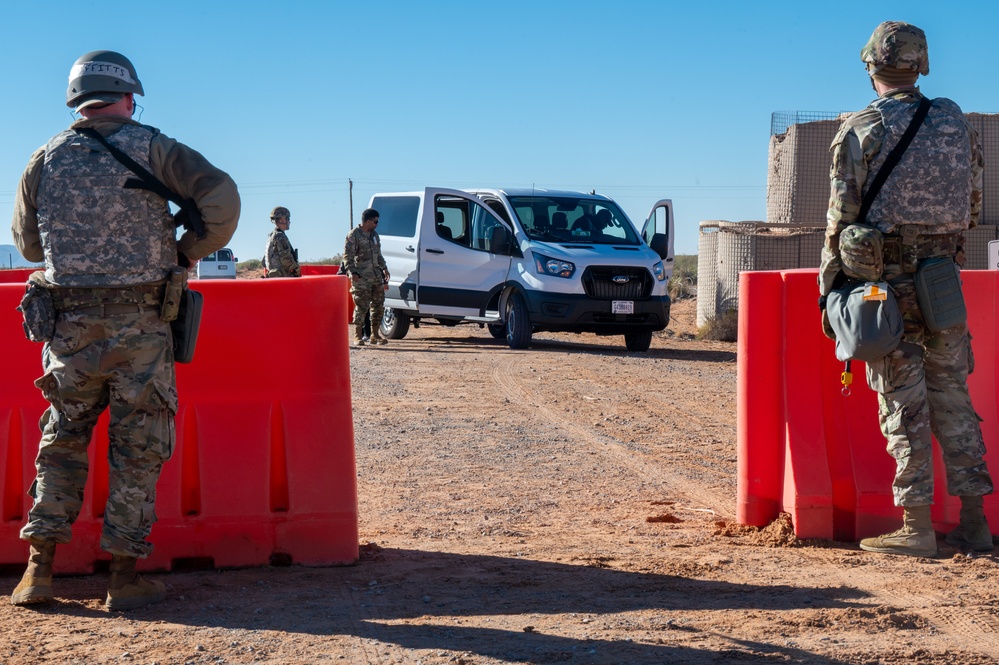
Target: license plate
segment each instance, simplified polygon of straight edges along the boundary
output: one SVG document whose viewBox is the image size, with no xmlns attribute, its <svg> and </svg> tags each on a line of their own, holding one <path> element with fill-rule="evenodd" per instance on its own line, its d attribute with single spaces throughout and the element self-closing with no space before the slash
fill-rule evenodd
<svg viewBox="0 0 999 665">
<path fill-rule="evenodd" d="M 612 314 L 634 314 L 634 301 L 612 301 Z"/>
<path fill-rule="evenodd" d="M 221 272 L 221 270 L 226 270 L 228 269 L 228 265 L 219 265 L 218 268 Z"/>
</svg>

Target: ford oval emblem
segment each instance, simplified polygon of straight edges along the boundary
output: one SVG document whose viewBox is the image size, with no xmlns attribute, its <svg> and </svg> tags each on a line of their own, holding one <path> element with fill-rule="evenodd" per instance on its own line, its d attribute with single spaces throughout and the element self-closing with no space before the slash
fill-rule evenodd
<svg viewBox="0 0 999 665">
<path fill-rule="evenodd" d="M 631 279 L 627 276 L 622 275 L 612 276 L 612 281 L 617 284 L 627 284 Z"/>
</svg>

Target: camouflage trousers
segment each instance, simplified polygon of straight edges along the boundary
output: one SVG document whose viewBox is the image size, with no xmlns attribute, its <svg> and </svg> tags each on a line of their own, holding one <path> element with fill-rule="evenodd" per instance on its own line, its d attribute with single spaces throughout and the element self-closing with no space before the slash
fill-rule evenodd
<svg viewBox="0 0 999 665">
<path fill-rule="evenodd" d="M 370 311 L 370 317 L 372 329 L 372 335 L 376 335 L 383 316 L 385 295 L 384 284 L 381 279 L 368 279 L 360 278 L 352 283 L 351 294 L 355 307 L 353 319 L 353 324 L 356 338 L 360 338 L 366 314 Z"/>
<path fill-rule="evenodd" d="M 30 492 L 34 499 L 27 523 L 21 531 L 21 539 L 36 538 L 65 543 L 71 539 L 71 527 L 81 510 L 88 473 L 87 451 L 98 416 L 109 406 L 109 495 L 105 506 L 101 546 L 107 552 L 136 557 L 147 557 L 153 547 L 146 540 L 156 519 L 154 508 L 156 485 L 163 463 L 171 457 L 175 441 L 174 418 L 178 407 L 170 325 L 160 320 L 157 308 L 136 306 L 135 312 L 105 314 L 75 311 L 59 312 L 54 337 L 43 349 L 43 376 L 35 382 L 51 405 L 41 418 L 42 437 L 36 462 L 37 475 Z"/>
<path fill-rule="evenodd" d="M 896 266 L 888 266 L 886 276 L 895 293 L 904 320 L 904 333 L 901 345 L 885 358 L 867 365 L 868 385 L 879 394 L 879 417 L 881 429 L 887 440 L 887 450 L 897 462 L 893 490 L 895 504 L 901 506 L 929 505 L 933 502 L 933 460 L 931 435 L 935 435 L 940 445 L 946 470 L 948 493 L 957 496 L 974 496 L 991 494 L 993 485 L 983 457 L 985 448 L 977 414 L 974 409 L 968 392 L 967 379 L 974 363 L 967 326 L 963 324 L 938 332 L 927 330 L 916 298 L 913 274 L 899 271 Z"/>
</svg>

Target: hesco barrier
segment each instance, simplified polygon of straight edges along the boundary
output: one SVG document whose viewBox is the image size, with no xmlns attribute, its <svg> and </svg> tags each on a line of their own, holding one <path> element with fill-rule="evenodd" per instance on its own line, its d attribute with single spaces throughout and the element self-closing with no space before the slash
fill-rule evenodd
<svg viewBox="0 0 999 665">
<path fill-rule="evenodd" d="M 775 272 L 744 272 L 740 279 L 738 371 L 738 485 L 737 518 L 740 523 L 761 526 L 768 524 L 782 511 L 791 513 L 797 537 L 854 541 L 900 527 L 901 509 L 894 506 L 891 489 L 895 466 L 879 428 L 876 393 L 867 388 L 864 363 L 853 362 L 854 380 L 850 396 L 843 395 L 840 377 L 844 364 L 835 359 L 834 344 L 821 333 L 816 270 L 794 270 Z M 994 477 L 999 477 L 999 419 L 996 322 L 999 315 L 999 271 L 963 271 L 962 278 L 977 365 L 968 382 L 975 407 L 981 418 L 987 451 L 986 460 Z M 935 496 L 932 517 L 939 530 L 947 530 L 957 523 L 960 501 L 946 494 L 946 479 L 939 448 L 935 443 Z M 999 527 L 999 496 L 985 497 L 986 513 L 994 533 Z"/>
<path fill-rule="evenodd" d="M 278 563 L 314 565 L 350 564 L 358 559 L 356 480 L 346 325 L 348 302 L 345 277 L 310 276 L 297 279 L 191 281 L 191 286 L 205 294 L 205 307 L 194 362 L 177 366 L 180 403 L 176 421 L 177 446 L 158 483 L 156 507 L 159 520 L 151 532 L 154 554 L 138 563 L 142 570 L 164 570 L 189 566 L 239 567 Z M 24 565 L 28 546 L 17 537 L 32 502 L 26 494 L 35 474 L 33 465 L 40 437 L 37 421 L 47 405 L 32 382 L 41 374 L 40 345 L 25 340 L 16 308 L 29 270 L 0 271 L 0 348 L 4 349 L 4 376 L 0 390 L 0 564 Z M 58 547 L 55 568 L 58 573 L 89 573 L 111 557 L 98 548 L 107 488 L 107 414 L 100 419 L 89 451 L 90 471 L 82 513 L 74 527 L 72 543 Z"/>
</svg>

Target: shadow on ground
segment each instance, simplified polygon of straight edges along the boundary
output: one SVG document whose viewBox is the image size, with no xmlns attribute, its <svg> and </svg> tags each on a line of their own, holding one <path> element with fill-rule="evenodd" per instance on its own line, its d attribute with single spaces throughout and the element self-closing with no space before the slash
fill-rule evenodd
<svg viewBox="0 0 999 665">
<path fill-rule="evenodd" d="M 132 621 L 230 629 L 284 631 L 291 635 L 350 636 L 405 648 L 466 652 L 502 661 L 618 663 L 716 662 L 737 663 L 773 662 L 832 664 L 844 662 L 796 648 L 711 634 L 711 646 L 702 648 L 668 643 L 678 635 L 702 632 L 684 614 L 691 611 L 824 609 L 859 606 L 866 593 L 853 588 L 797 587 L 743 584 L 504 557 L 379 548 L 373 546 L 358 566 L 339 568 L 272 567 L 246 570 L 202 572 L 154 576 L 166 582 L 170 596 L 166 602 L 127 614 Z M 594 626 L 633 611 L 643 611 L 642 635 L 651 630 L 664 637 L 659 644 L 549 634 L 533 623 L 544 624 L 555 616 L 566 623 L 579 622 L 570 615 L 589 616 Z M 101 618 L 109 615 L 83 603 L 103 594 L 103 575 L 56 579 L 57 603 L 35 610 L 71 622 L 75 618 Z M 483 626 L 490 623 L 504 625 L 496 628 Z"/>
</svg>

